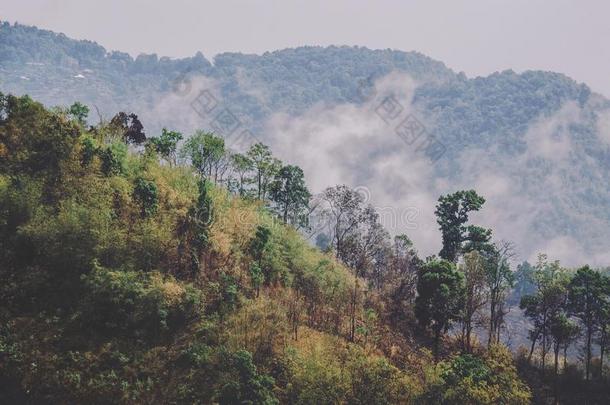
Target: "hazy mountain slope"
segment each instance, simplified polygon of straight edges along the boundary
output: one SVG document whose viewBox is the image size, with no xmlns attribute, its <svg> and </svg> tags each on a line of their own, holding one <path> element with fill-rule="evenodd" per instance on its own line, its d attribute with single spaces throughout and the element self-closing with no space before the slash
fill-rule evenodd
<svg viewBox="0 0 610 405">
<path fill-rule="evenodd" d="M 578 262 L 607 263 L 610 234 L 610 192 L 606 181 L 610 174 L 610 114 L 607 100 L 562 74 L 547 72 L 503 72 L 472 79 L 447 69 L 443 64 L 418 53 L 345 47 L 305 47 L 255 55 L 229 53 L 216 56 L 212 65 L 201 53 L 191 58 L 173 60 L 145 54 L 134 59 L 121 52 L 109 52 L 93 42 L 72 40 L 60 34 L 6 23 L 0 26 L 0 91 L 21 94 L 27 93 L 49 105 L 68 104 L 76 100 L 98 107 L 105 118 L 121 109 L 139 113 L 151 135 L 167 124 L 187 132 L 195 127 L 209 125 L 190 108 L 191 99 L 173 96 L 176 80 L 186 73 L 199 80 L 196 87 L 213 89 L 218 101 L 265 141 L 273 144 L 279 138 L 291 140 L 285 158 L 306 166 L 324 166 L 331 156 L 336 174 L 323 177 L 371 187 L 373 199 L 393 207 L 424 204 L 410 200 L 409 195 L 425 195 L 426 202 L 458 187 L 476 188 L 489 198 L 485 213 L 479 218 L 484 225 L 493 226 L 498 237 L 515 240 L 523 258 L 543 250 L 573 264 Z M 416 156 L 394 135 L 394 125 L 379 125 L 379 117 L 371 113 L 379 106 L 366 101 L 362 92 L 392 72 L 405 72 L 414 82 L 396 80 L 393 86 L 411 86 L 403 108 L 415 114 L 446 148 L 444 156 L 422 172 Z M 336 153 L 324 153 L 324 139 L 311 138 L 312 127 L 319 132 L 322 115 L 332 122 L 360 122 L 359 129 L 337 126 L 324 136 L 340 138 L 347 151 L 341 160 Z M 429 206 L 421 213 L 416 229 L 410 231 L 419 247 L 427 253 L 436 250 L 436 226 Z M 375 123 L 374 136 L 359 144 L 349 142 L 351 131 L 368 131 L 370 122 Z M 392 180 L 415 170 L 419 179 L 407 185 Z M 298 126 L 292 118 L 283 118 L 281 128 L 273 121 L 279 112 L 298 119 Z M 318 121 L 318 127 L 303 126 L 303 120 Z M 391 168 L 381 171 L 374 168 L 391 161 Z M 294 148 L 293 143 L 299 141 L 304 148 Z M 360 123 L 363 114 L 371 119 Z M 316 146 L 302 144 L 316 140 Z"/>
</svg>

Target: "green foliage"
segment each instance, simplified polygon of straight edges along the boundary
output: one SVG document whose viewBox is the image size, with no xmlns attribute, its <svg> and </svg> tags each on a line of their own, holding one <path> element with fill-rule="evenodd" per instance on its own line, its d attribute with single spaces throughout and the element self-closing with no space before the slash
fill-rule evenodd
<svg viewBox="0 0 610 405">
<path fill-rule="evenodd" d="M 256 260 L 260 262 L 262 260 L 263 256 L 271 235 L 271 230 L 267 227 L 263 225 L 257 227 L 255 235 L 250 244 L 249 252 L 252 257 Z"/>
<path fill-rule="evenodd" d="M 78 140 L 79 130 L 75 123 L 66 120 L 60 115 L 48 111 L 39 103 L 35 102 L 27 96 L 17 97 L 0 93 L 0 173 L 12 176 L 32 174 L 46 176 L 52 182 L 60 173 L 60 166 L 62 162 L 70 157 Z"/>
<path fill-rule="evenodd" d="M 198 317 L 202 309 L 203 299 L 200 291 L 190 286 L 181 284 L 170 278 L 164 279 L 161 274 L 124 271 L 113 271 L 97 267 L 91 273 L 82 276 L 83 286 L 83 299 L 79 305 L 80 309 L 78 321 L 84 331 L 92 335 L 110 336 L 119 334 L 154 341 L 175 333 Z"/>
<path fill-rule="evenodd" d="M 602 276 L 601 273 L 593 270 L 590 267 L 586 266 L 579 269 L 569 283 L 568 289 L 569 311 L 580 321 L 585 333 L 585 376 L 587 380 L 589 379 L 592 353 L 592 338 L 596 329 L 607 322 L 607 318 L 603 315 L 610 299 L 607 277 Z"/>
<path fill-rule="evenodd" d="M 454 264 L 445 260 L 434 260 L 425 264 L 422 269 L 417 286 L 418 295 L 415 302 L 415 314 L 422 327 L 428 327 L 433 331 L 435 339 L 435 354 L 438 355 L 438 345 L 441 334 L 447 331 L 453 321 L 460 319 L 461 310 L 463 305 L 464 283 L 463 274 L 457 270 Z"/>
<path fill-rule="evenodd" d="M 302 169 L 296 166 L 288 165 L 282 167 L 275 176 L 270 188 L 270 198 L 276 205 L 278 213 L 284 223 L 289 223 L 303 226 L 307 224 L 307 218 L 309 202 L 311 195 L 305 183 L 304 176 Z"/>
<path fill-rule="evenodd" d="M 193 167 L 198 171 L 201 176 L 211 180 L 216 180 L 220 173 L 222 163 L 226 155 L 224 139 L 211 133 L 200 131 L 196 131 L 185 143 L 181 152 L 181 155 L 189 160 Z"/>
<path fill-rule="evenodd" d="M 89 111 L 88 107 L 79 102 L 75 102 L 75 103 L 71 105 L 68 111 L 71 117 L 74 119 L 82 126 L 86 125 L 86 122 Z"/>
<path fill-rule="evenodd" d="M 138 145 L 144 143 L 146 139 L 146 136 L 143 130 L 143 126 L 136 114 L 132 113 L 128 114 L 124 112 L 120 112 L 112 118 L 109 126 L 112 131 L 118 134 L 125 143 Z"/>
<path fill-rule="evenodd" d="M 385 359 L 375 356 L 367 356 L 363 350 L 354 345 L 344 346 L 316 340 L 314 347 L 306 348 L 302 351 L 295 350 L 288 356 L 287 371 L 290 377 L 290 384 L 287 388 L 287 403 L 302 404 L 320 403 L 325 404 L 336 403 L 365 404 L 416 403 L 415 398 L 419 392 L 417 385 L 408 375 L 392 365 Z"/>
<path fill-rule="evenodd" d="M 476 244 L 471 247 L 476 249 L 478 244 L 485 243 L 489 240 L 489 236 L 490 232 L 479 227 L 473 228 L 467 228 L 465 225 L 468 220 L 468 216 L 471 211 L 478 211 L 485 202 L 485 199 L 477 194 L 473 189 L 466 191 L 459 191 L 439 198 L 435 213 L 442 235 L 443 248 L 439 254 L 442 258 L 450 261 L 455 262 L 462 249 L 462 243 L 469 238 L 474 238 L 471 242 Z"/>
<path fill-rule="evenodd" d="M 133 195 L 136 202 L 140 205 L 141 215 L 144 219 L 154 215 L 157 212 L 159 200 L 158 193 L 158 189 L 156 185 L 153 181 L 149 181 L 142 178 L 137 178 L 135 183 Z"/>
<path fill-rule="evenodd" d="M 82 140 L 81 162 L 83 166 L 87 166 L 91 163 L 98 152 L 98 148 L 94 140 L 90 137 L 84 137 Z"/>
<path fill-rule="evenodd" d="M 256 186 L 255 194 L 257 198 L 263 200 L 266 198 L 269 187 L 274 177 L 278 172 L 281 166 L 281 162 L 273 157 L 269 149 L 269 147 L 261 143 L 256 143 L 250 147 L 246 155 L 254 170 L 254 177 L 253 182 Z"/>
<path fill-rule="evenodd" d="M 241 350 L 235 353 L 229 354 L 225 357 L 223 364 L 226 368 L 233 370 L 228 382 L 222 386 L 218 400 L 219 404 L 230 404 L 245 403 L 265 405 L 277 404 L 278 402 L 272 392 L 274 381 L 271 377 L 259 374 L 256 367 L 252 362 L 252 356 L 248 351 Z"/>
<path fill-rule="evenodd" d="M 214 219 L 213 201 L 210 195 L 211 188 L 211 184 L 204 179 L 198 181 L 198 197 L 195 205 L 189 211 L 189 216 L 193 227 L 194 235 L 194 242 L 193 263 L 195 270 L 198 269 L 201 255 L 209 243 L 209 231 L 210 227 L 213 223 Z"/>
<path fill-rule="evenodd" d="M 256 289 L 258 295 L 258 292 L 261 286 L 265 280 L 265 276 L 258 263 L 255 262 L 250 265 L 250 276 L 253 288 Z"/>
<path fill-rule="evenodd" d="M 148 141 L 153 150 L 171 164 L 176 164 L 176 157 L 177 145 L 179 141 L 183 139 L 183 135 L 179 132 L 173 131 L 169 131 L 163 127 L 161 135 L 157 138 L 153 137 L 148 139 Z"/>
<path fill-rule="evenodd" d="M 504 404 L 509 405 L 530 404 L 531 393 L 525 384 L 519 379 L 510 354 L 505 347 L 497 345 L 491 347 L 489 352 L 483 357 L 479 357 L 469 354 L 463 354 L 455 357 L 451 360 L 439 363 L 437 367 L 440 371 L 437 382 L 431 385 L 422 398 L 422 403 L 437 404 L 452 404 L 461 403 L 481 405 Z"/>
<path fill-rule="evenodd" d="M 101 162 L 101 171 L 107 176 L 125 174 L 126 168 L 126 162 L 128 150 L 125 144 L 121 142 L 115 142 L 104 148 L 99 151 Z"/>
</svg>

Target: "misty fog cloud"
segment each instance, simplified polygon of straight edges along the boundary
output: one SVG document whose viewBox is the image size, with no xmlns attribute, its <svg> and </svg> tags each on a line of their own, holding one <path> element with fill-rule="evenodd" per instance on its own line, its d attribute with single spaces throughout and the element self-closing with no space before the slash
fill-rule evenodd
<svg viewBox="0 0 610 405">
<path fill-rule="evenodd" d="M 434 212 L 436 201 L 440 195 L 463 189 L 475 189 L 488 200 L 483 209 L 471 216 L 471 222 L 493 229 L 495 240 L 508 240 L 514 242 L 519 256 L 517 260 L 535 260 L 537 253 L 544 252 L 570 266 L 585 264 L 607 265 L 610 261 L 607 245 L 609 224 L 604 220 L 579 211 L 579 194 L 587 193 L 587 184 L 577 185 L 580 189 L 574 189 L 574 182 L 567 180 L 579 174 L 574 172 L 573 151 L 577 146 L 571 134 L 571 126 L 584 123 L 583 110 L 573 102 L 567 103 L 554 113 L 534 120 L 522 136 L 525 151 L 512 156 L 498 150 L 469 147 L 457 154 L 458 175 L 449 178 L 441 176 L 435 171 L 435 163 L 423 153 L 418 143 L 410 144 L 397 134 L 396 127 L 405 117 L 415 117 L 431 135 L 439 137 L 434 123 L 424 120 L 425 114 L 413 105 L 412 98 L 418 84 L 404 73 L 393 73 L 374 82 L 373 98 L 361 104 L 316 105 L 301 114 L 278 113 L 271 115 L 261 126 L 260 137 L 283 162 L 302 166 L 311 192 L 318 193 L 330 186 L 343 184 L 363 190 L 379 212 L 383 223 L 392 234 L 407 233 L 415 243 L 422 256 L 437 253 L 442 245 Z M 160 97 L 153 109 L 141 115 L 145 122 L 162 122 L 189 135 L 197 128 L 209 129 L 212 116 L 204 117 L 193 108 L 192 102 L 204 89 L 215 95 L 217 104 L 223 108 L 219 83 L 207 77 L 191 77 L 172 92 Z M 265 91 L 242 72 L 236 76 L 245 93 L 261 101 L 268 100 Z M 598 135 L 610 143 L 610 114 L 602 114 L 597 119 Z M 390 113 L 381 106 L 389 96 L 399 106 Z M 577 223 L 578 229 L 565 228 L 564 232 L 548 231 L 549 223 L 567 227 Z M 587 169 L 595 175 L 603 175 L 592 162 Z M 248 128 L 247 122 L 242 122 L 242 127 Z"/>
<path fill-rule="evenodd" d="M 405 232 L 413 239 L 422 256 L 437 253 L 440 248 L 440 234 L 434 213 L 438 196 L 461 189 L 475 189 L 488 200 L 483 209 L 471 216 L 471 222 L 494 229 L 494 239 L 514 241 L 520 260 L 535 260 L 537 253 L 544 252 L 570 266 L 584 264 L 605 265 L 610 259 L 603 246 L 607 230 L 605 222 L 586 217 L 573 207 L 566 179 L 573 171 L 570 157 L 574 147 L 570 132 L 570 126 L 583 122 L 582 111 L 576 103 L 567 103 L 553 114 L 536 119 L 522 136 L 527 150 L 516 156 L 509 156 L 494 150 L 467 148 L 458 155 L 459 176 L 453 181 L 437 175 L 432 161 L 405 143 L 395 132 L 395 126 L 385 123 L 376 110 L 383 98 L 393 93 L 404 109 L 403 114 L 412 114 L 420 119 L 424 115 L 412 105 L 412 96 L 417 84 L 405 74 L 394 73 L 376 82 L 376 98 L 363 105 L 346 104 L 329 107 L 319 105 L 300 115 L 277 114 L 270 118 L 265 128 L 266 135 L 274 152 L 284 160 L 302 166 L 313 191 L 317 192 L 336 184 L 346 184 L 353 187 L 365 187 L 370 191 L 371 203 L 381 211 L 417 209 L 417 229 L 408 228 L 400 222 L 389 227 L 392 233 Z M 540 230 L 542 219 L 551 220 L 557 215 L 566 215 L 556 220 L 580 221 L 596 243 L 590 244 L 567 234 L 550 234 Z M 434 122 L 425 122 L 426 129 L 434 134 Z"/>
</svg>

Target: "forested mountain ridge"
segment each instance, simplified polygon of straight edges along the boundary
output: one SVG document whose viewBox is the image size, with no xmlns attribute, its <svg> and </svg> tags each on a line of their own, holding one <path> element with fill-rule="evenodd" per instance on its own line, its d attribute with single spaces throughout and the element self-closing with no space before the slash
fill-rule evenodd
<svg viewBox="0 0 610 405">
<path fill-rule="evenodd" d="M 273 146 L 268 120 L 281 112 L 297 117 L 318 105 L 336 106 L 363 103 L 362 83 L 371 84 L 393 72 L 403 72 L 415 81 L 410 107 L 445 147 L 445 155 L 435 163 L 427 185 L 444 184 L 465 188 L 480 180 L 483 173 L 492 173 L 502 186 L 485 192 L 498 197 L 488 202 L 495 212 L 502 210 L 506 214 L 496 222 L 508 223 L 519 217 L 521 222 L 517 231 L 492 223 L 500 235 L 517 243 L 522 257 L 532 257 L 542 251 L 561 254 L 569 244 L 574 248 L 573 265 L 586 260 L 601 266 L 608 262 L 605 245 L 610 227 L 610 214 L 607 209 L 610 193 L 605 180 L 610 174 L 610 117 L 608 100 L 562 74 L 534 71 L 519 74 L 509 71 L 470 79 L 419 53 L 349 47 L 305 47 L 252 55 L 229 53 L 216 55 L 212 63 L 199 53 L 192 58 L 172 59 L 155 55 L 141 55 L 135 58 L 120 52 L 109 52 L 92 41 L 76 41 L 52 32 L 4 22 L 0 27 L 0 87 L 5 93 L 28 94 L 48 105 L 70 105 L 76 100 L 97 108 L 106 120 L 117 111 L 132 111 L 140 116 L 151 134 L 159 133 L 163 125 L 189 134 L 198 127 L 207 125 L 194 112 L 188 99 L 170 99 L 171 107 L 166 101 L 185 74 L 207 80 L 220 102 L 260 138 Z M 384 182 L 382 175 L 354 167 L 350 181 L 353 186 Z M 376 155 L 367 156 L 373 166 L 396 147 L 378 146 Z M 278 136 L 300 141 L 304 134 L 276 130 Z M 450 191 L 447 187 L 424 191 L 431 196 Z M 395 206 L 408 204 L 400 199 L 388 202 Z M 420 190 L 405 189 L 403 195 L 417 194 Z M 408 171 L 410 157 L 404 156 L 404 170 Z M 529 204 L 537 206 L 535 215 L 521 215 L 533 211 Z M 433 251 L 426 241 L 418 241 L 421 246 Z M 97 114 L 91 114 L 90 120 L 98 120 Z"/>
</svg>

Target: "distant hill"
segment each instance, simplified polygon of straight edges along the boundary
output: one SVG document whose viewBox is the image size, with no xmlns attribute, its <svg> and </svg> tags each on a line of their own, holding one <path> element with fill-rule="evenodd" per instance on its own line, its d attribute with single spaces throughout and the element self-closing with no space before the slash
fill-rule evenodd
<svg viewBox="0 0 610 405">
<path fill-rule="evenodd" d="M 221 102 L 263 140 L 273 141 L 266 132 L 268 120 L 279 112 L 298 117 L 316 106 L 363 105 L 363 83 L 371 83 L 393 72 L 401 72 L 411 77 L 416 84 L 410 107 L 445 147 L 445 154 L 432 167 L 432 174 L 424 188 L 397 190 L 406 195 L 424 192 L 432 195 L 462 187 L 477 187 L 488 197 L 487 212 L 481 219 L 486 225 L 493 226 L 497 237 L 514 240 L 523 258 L 542 250 L 575 264 L 585 261 L 598 265 L 609 263 L 610 217 L 610 102 L 587 87 L 559 73 L 530 71 L 519 74 L 509 70 L 486 77 L 469 78 L 420 53 L 350 47 L 305 47 L 251 55 L 228 53 L 217 55 L 211 63 L 200 53 L 190 58 L 176 59 L 142 54 L 135 58 L 122 52 L 108 51 L 94 42 L 73 40 L 62 34 L 4 22 L 0 26 L 0 92 L 29 95 L 49 105 L 68 105 L 77 100 L 97 108 L 106 120 L 119 110 L 133 111 L 142 117 L 149 134 L 156 134 L 164 124 L 188 132 L 199 123 L 181 112 L 191 110 L 186 100 L 180 100 L 181 110 L 171 96 L 184 77 L 207 81 Z M 366 161 L 344 163 L 343 167 L 353 168 L 352 182 L 386 188 L 389 194 L 397 194 L 396 186 L 382 173 L 370 168 L 390 157 L 393 147 L 384 143 L 372 149 Z M 432 250 L 424 239 L 420 243 L 414 229 L 414 240 L 424 249 Z M 390 202 L 394 205 L 407 204 L 408 200 L 397 197 Z M 433 222 L 419 226 L 420 231 L 436 226 Z M 411 171 L 409 158 L 405 158 L 404 171 Z M 287 132 L 285 136 L 296 142 L 296 135 Z M 173 102 L 169 109 L 163 102 Z"/>
</svg>

